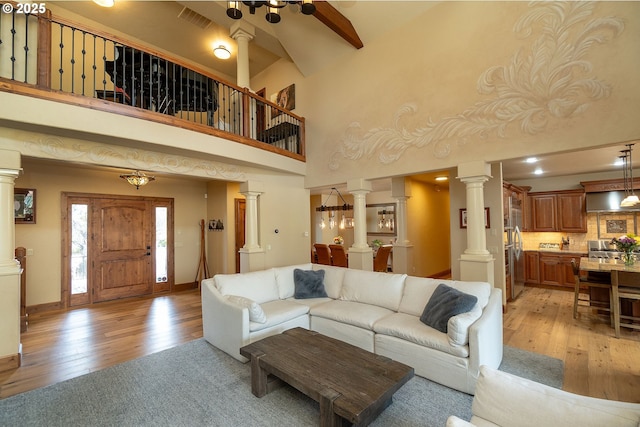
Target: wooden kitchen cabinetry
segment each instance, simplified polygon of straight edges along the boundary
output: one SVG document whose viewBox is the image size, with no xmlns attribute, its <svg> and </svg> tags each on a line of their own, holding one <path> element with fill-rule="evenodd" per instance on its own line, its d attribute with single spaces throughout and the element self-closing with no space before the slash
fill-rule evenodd
<svg viewBox="0 0 640 427">
<path fill-rule="evenodd" d="M 545 252 L 538 252 L 539 256 L 539 284 L 547 285 L 573 287 L 574 285 L 574 275 L 571 260 L 575 259 L 578 264 L 581 257 L 587 256 L 582 253 L 567 253 Z"/>
<path fill-rule="evenodd" d="M 527 193 L 528 203 L 524 205 L 530 209 L 530 227 L 529 231 L 540 232 L 563 232 L 586 233 L 587 229 L 586 198 L 586 193 L 582 190 L 571 190 L 567 191 L 561 191 L 530 193 Z"/>
<path fill-rule="evenodd" d="M 540 265 L 539 254 L 537 251 L 525 251 L 524 255 L 525 265 L 525 283 L 538 284 L 540 283 L 539 266 Z"/>
</svg>

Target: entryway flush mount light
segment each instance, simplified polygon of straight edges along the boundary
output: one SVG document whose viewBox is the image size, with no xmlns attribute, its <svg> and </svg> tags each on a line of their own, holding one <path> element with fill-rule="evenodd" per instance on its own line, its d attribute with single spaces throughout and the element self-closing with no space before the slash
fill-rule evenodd
<svg viewBox="0 0 640 427">
<path fill-rule="evenodd" d="M 155 177 L 147 175 L 139 171 L 132 172 L 134 173 L 120 175 L 120 178 L 124 179 L 130 184 L 136 187 L 138 190 L 140 186 L 144 186 L 150 182 L 155 180 Z"/>
<path fill-rule="evenodd" d="M 231 54 L 229 50 L 223 45 L 219 45 L 218 47 L 214 48 L 213 52 L 216 57 L 220 59 L 224 59 L 225 60 L 230 58 Z"/>
<path fill-rule="evenodd" d="M 113 7 L 115 3 L 115 0 L 93 0 L 94 3 L 100 6 L 105 7 Z"/>
<path fill-rule="evenodd" d="M 227 14 L 231 18 L 236 20 L 241 19 L 243 15 L 241 9 L 242 4 L 249 7 L 250 14 L 255 14 L 256 9 L 264 6 L 267 11 L 265 18 L 267 21 L 274 24 L 280 22 L 281 19 L 279 11 L 289 4 L 296 4 L 300 5 L 300 11 L 306 15 L 311 15 L 317 10 L 312 0 L 293 1 L 271 0 L 265 1 L 228 1 Z"/>
</svg>

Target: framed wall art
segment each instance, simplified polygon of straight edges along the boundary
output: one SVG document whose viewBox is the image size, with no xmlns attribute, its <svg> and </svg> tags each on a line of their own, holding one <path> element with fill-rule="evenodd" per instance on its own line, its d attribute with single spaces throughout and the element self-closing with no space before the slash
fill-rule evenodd
<svg viewBox="0 0 640 427">
<path fill-rule="evenodd" d="M 276 103 L 280 107 L 288 111 L 291 111 L 295 109 L 295 84 L 293 84 L 281 90 L 275 95 L 275 100 L 272 94 L 272 101 Z M 271 116 L 272 118 L 276 117 L 281 114 L 281 111 L 273 108 L 271 110 Z"/>
<path fill-rule="evenodd" d="M 467 228 L 467 210 L 463 208 L 464 209 L 460 209 L 460 228 Z M 485 207 L 484 210 L 485 224 L 485 228 L 490 228 L 490 212 L 489 207 Z"/>
<path fill-rule="evenodd" d="M 36 220 L 35 210 L 36 204 L 36 189 L 28 189 L 14 188 L 14 219 L 16 224 L 35 224 Z"/>
</svg>

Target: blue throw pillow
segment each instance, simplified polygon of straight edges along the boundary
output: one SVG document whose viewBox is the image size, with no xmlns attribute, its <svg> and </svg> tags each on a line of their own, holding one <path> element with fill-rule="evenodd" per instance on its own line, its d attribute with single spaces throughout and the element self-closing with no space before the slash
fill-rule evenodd
<svg viewBox="0 0 640 427">
<path fill-rule="evenodd" d="M 447 333 L 448 321 L 452 316 L 468 312 L 474 307 L 477 302 L 477 296 L 467 294 L 441 283 L 436 289 L 425 307 L 420 319 L 421 322 L 443 333 Z"/>
<path fill-rule="evenodd" d="M 324 280 L 325 270 L 308 270 L 294 269 L 294 284 L 295 288 L 294 295 L 294 299 L 305 299 L 312 298 L 327 297 L 323 281 Z"/>
</svg>

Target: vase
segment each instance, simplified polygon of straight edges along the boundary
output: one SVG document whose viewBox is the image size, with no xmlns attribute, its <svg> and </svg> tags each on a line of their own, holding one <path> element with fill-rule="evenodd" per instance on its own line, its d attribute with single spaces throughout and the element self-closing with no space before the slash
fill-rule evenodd
<svg viewBox="0 0 640 427">
<path fill-rule="evenodd" d="M 625 266 L 629 266 L 634 265 L 635 261 L 635 256 L 633 252 L 631 251 L 627 251 L 622 254 L 622 259 L 624 263 Z"/>
</svg>

